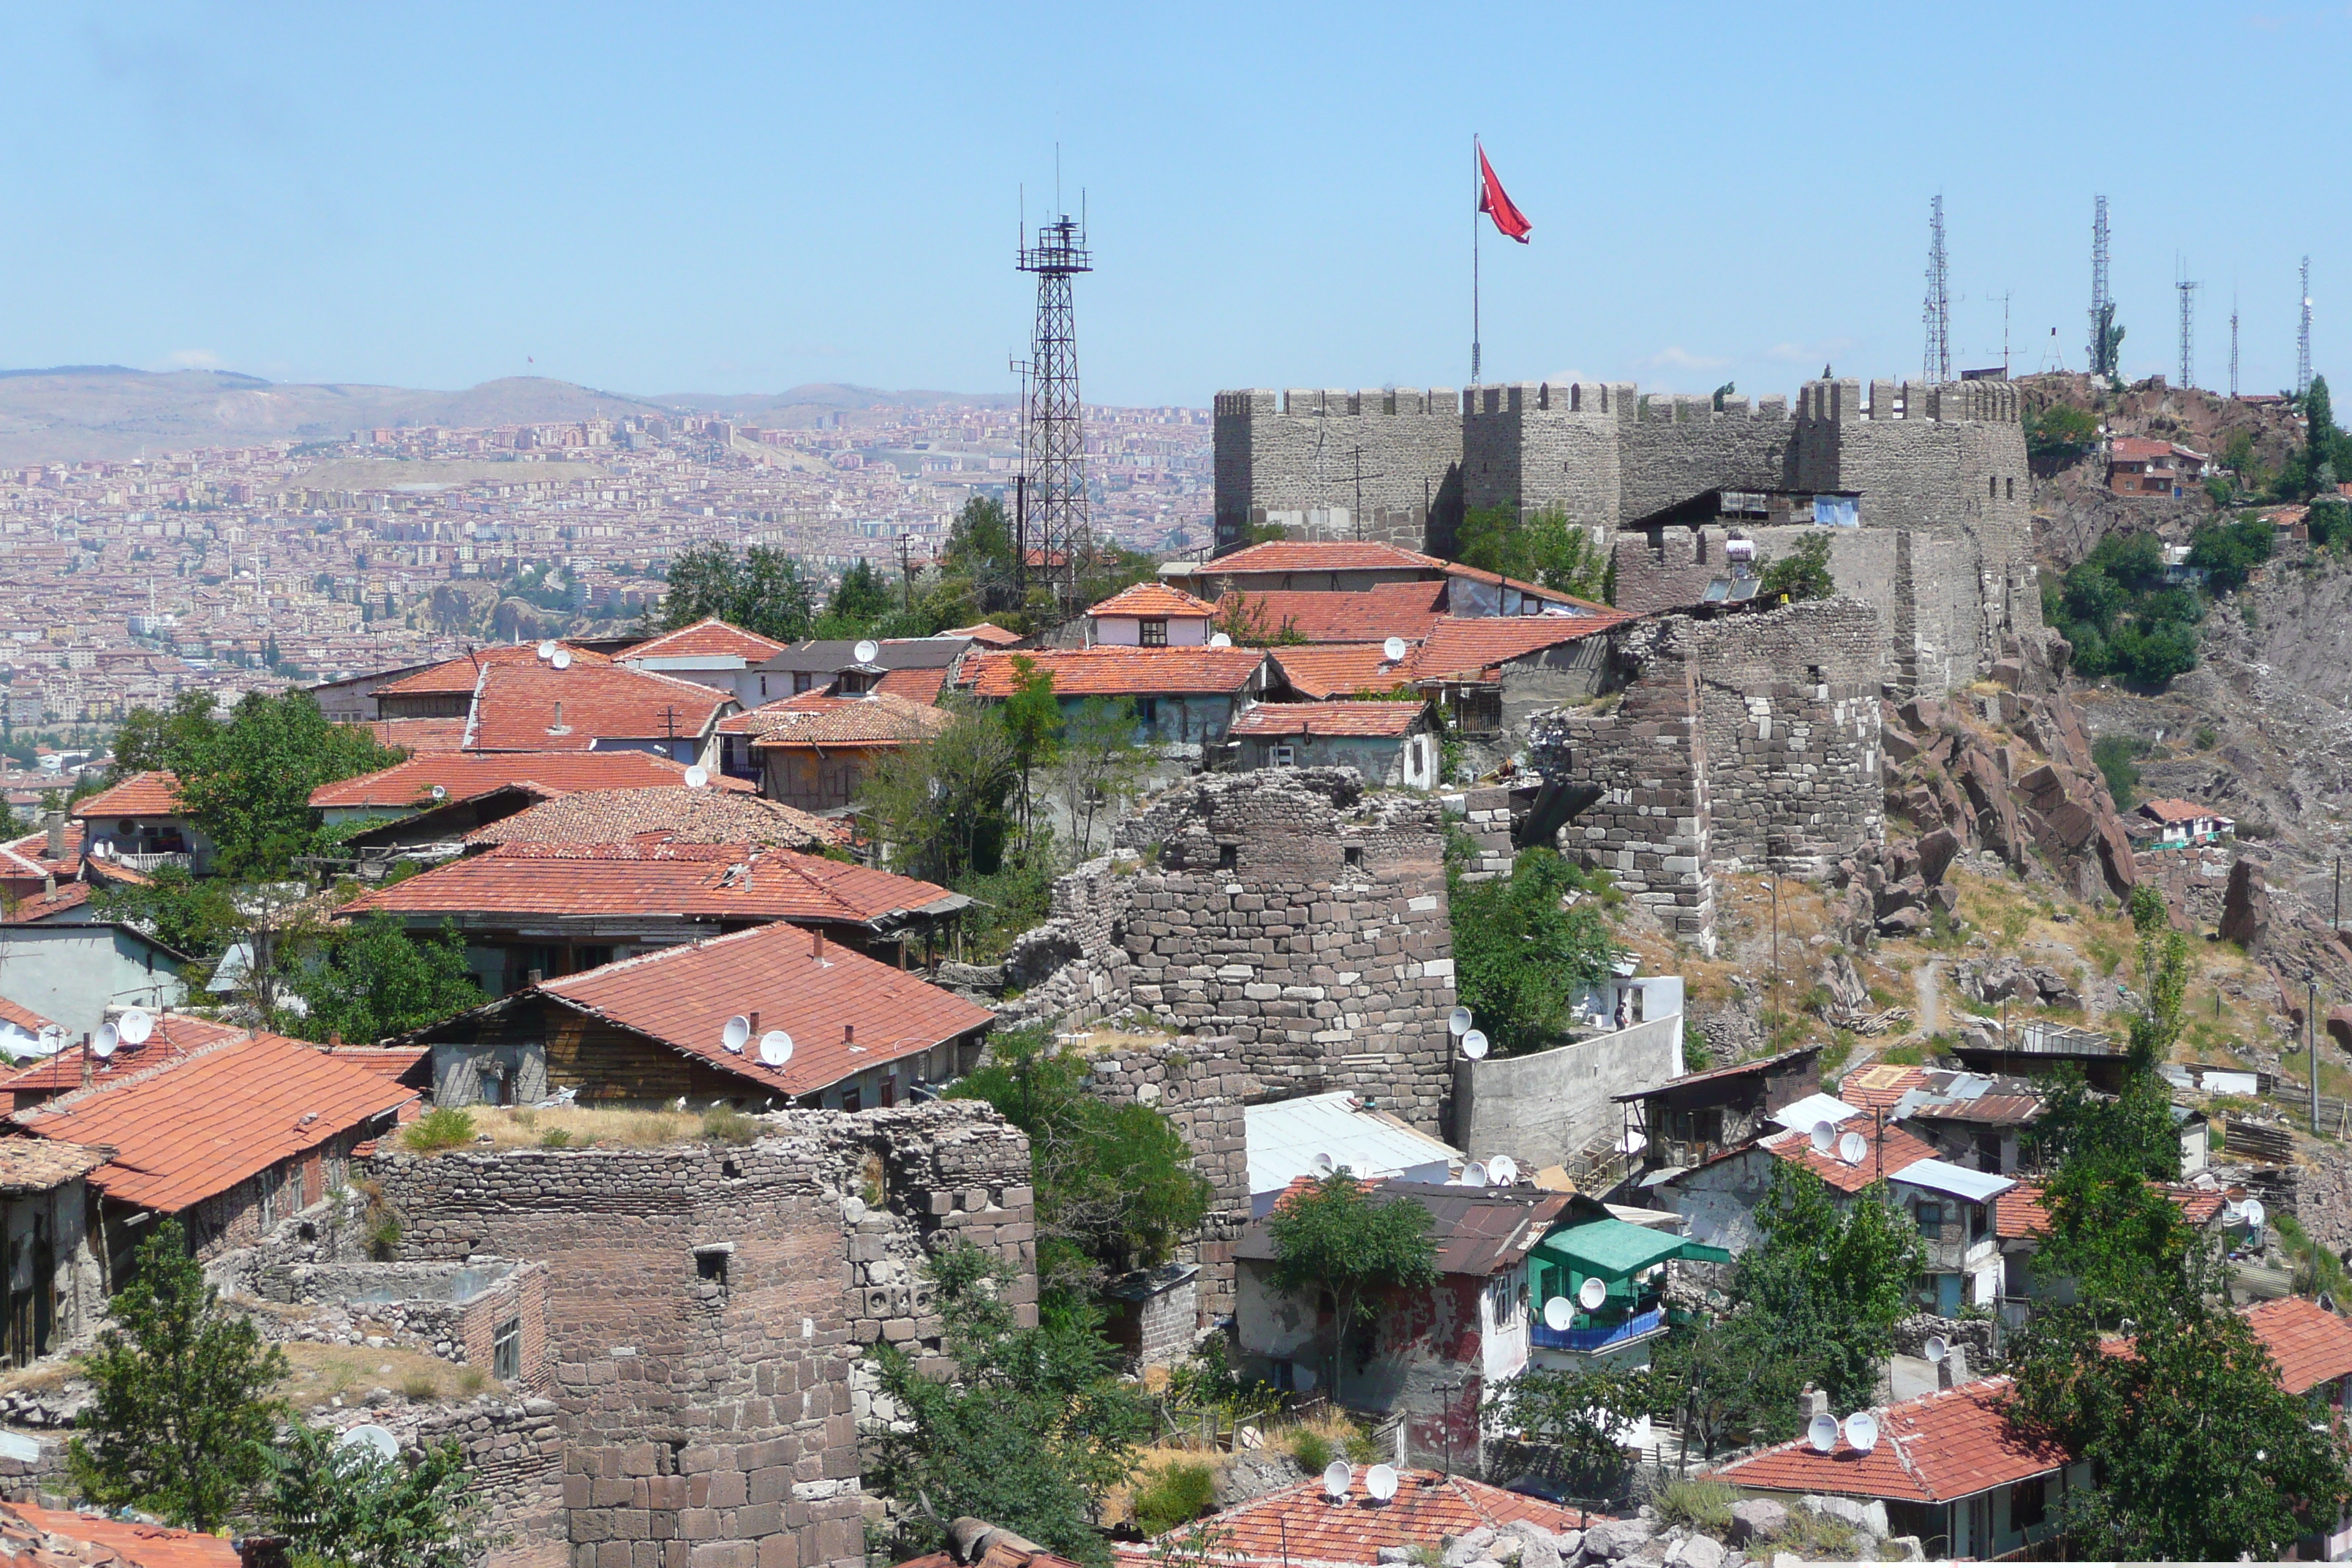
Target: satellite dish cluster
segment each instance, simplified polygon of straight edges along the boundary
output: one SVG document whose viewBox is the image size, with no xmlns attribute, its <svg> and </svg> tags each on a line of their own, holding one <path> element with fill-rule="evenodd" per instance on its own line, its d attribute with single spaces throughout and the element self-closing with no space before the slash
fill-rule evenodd
<svg viewBox="0 0 2352 1568">
<path fill-rule="evenodd" d="M 1836 1452 L 1841 1434 L 1851 1447 L 1860 1453 L 1868 1453 L 1874 1449 L 1880 1436 L 1879 1426 L 1874 1415 L 1866 1410 L 1855 1412 L 1842 1423 L 1827 1414 L 1817 1415 L 1809 1424 L 1807 1438 L 1810 1447 L 1818 1453 L 1828 1455 Z"/>
<path fill-rule="evenodd" d="M 783 1030 L 769 1030 L 759 1034 L 755 1049 L 759 1060 L 768 1068 L 779 1069 L 790 1063 L 795 1047 L 791 1036 Z M 752 1046 L 754 1025 L 751 1016 L 737 1015 L 727 1019 L 722 1028 L 720 1041 L 721 1048 L 730 1055 L 742 1055 Z"/>
<path fill-rule="evenodd" d="M 1399 1473 L 1388 1464 L 1374 1464 L 1364 1470 L 1365 1491 L 1375 1504 L 1385 1504 L 1395 1498 L 1399 1486 Z M 1328 1499 L 1333 1503 L 1345 1503 L 1349 1497 L 1354 1479 L 1354 1467 L 1346 1459 L 1335 1459 L 1322 1471 L 1321 1481 Z"/>
</svg>

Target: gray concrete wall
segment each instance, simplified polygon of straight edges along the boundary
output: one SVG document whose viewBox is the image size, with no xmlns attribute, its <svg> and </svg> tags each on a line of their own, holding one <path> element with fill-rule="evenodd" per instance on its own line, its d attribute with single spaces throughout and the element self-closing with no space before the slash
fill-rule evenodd
<svg viewBox="0 0 2352 1568">
<path fill-rule="evenodd" d="M 137 934 L 106 922 L 58 924 L 37 923 L 0 927 L 0 995 L 58 1023 L 77 1036 L 98 1029 L 108 1007 L 139 1006 L 152 1010 L 176 1007 L 186 1000 L 188 987 Z"/>
<path fill-rule="evenodd" d="M 1683 1016 L 1679 1011 L 1622 1029 L 1523 1057 L 1456 1062 L 1455 1090 L 1465 1133 L 1459 1144 L 1475 1160 L 1507 1154 L 1528 1172 L 1567 1162 L 1601 1133 L 1616 1131 L 1622 1119 L 1612 1095 L 1658 1086 L 1680 1074 Z"/>
</svg>

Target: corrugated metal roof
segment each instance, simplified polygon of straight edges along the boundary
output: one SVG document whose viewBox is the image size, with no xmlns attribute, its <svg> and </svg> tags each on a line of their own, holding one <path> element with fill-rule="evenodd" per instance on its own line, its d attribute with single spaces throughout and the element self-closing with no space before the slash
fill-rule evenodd
<svg viewBox="0 0 2352 1568">
<path fill-rule="evenodd" d="M 1355 1095 L 1339 1091 L 1244 1108 L 1250 1193 L 1270 1199 L 1301 1176 L 1313 1175 L 1316 1155 L 1328 1153 L 1336 1164 L 1368 1181 L 1411 1175 L 1441 1180 L 1460 1152 L 1384 1114 L 1364 1110 Z"/>
</svg>

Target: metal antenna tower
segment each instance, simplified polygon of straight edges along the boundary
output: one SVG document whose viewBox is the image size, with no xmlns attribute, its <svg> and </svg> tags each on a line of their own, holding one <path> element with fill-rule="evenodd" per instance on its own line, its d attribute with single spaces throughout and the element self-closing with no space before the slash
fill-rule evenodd
<svg viewBox="0 0 2352 1568">
<path fill-rule="evenodd" d="M 1037 275 L 1038 295 L 1032 345 L 1024 455 L 1030 538 L 1036 542 L 1042 575 L 1066 608 L 1095 552 L 1086 472 L 1083 415 L 1076 361 L 1072 278 L 1092 270 L 1082 222 L 1064 214 L 1022 240 L 1016 268 Z"/>
<path fill-rule="evenodd" d="M 2092 300 L 2090 310 L 2089 366 L 2092 375 L 2113 375 L 2110 340 L 2115 307 L 2109 289 L 2109 236 L 2107 198 L 2103 195 L 2095 197 L 2093 258 Z"/>
<path fill-rule="evenodd" d="M 2200 285 L 2195 281 L 2181 279 L 2175 284 L 2179 299 L 2179 386 L 2185 391 L 2194 386 L 2193 353 L 2193 302 L 2195 291 Z"/>
<path fill-rule="evenodd" d="M 1948 266 L 1942 195 L 1939 192 L 1932 200 L 1931 245 L 1927 274 L 1927 291 L 1923 315 L 1926 329 L 1922 379 L 1931 385 L 1939 385 L 1951 381 L 1949 342 L 1949 303 L 1948 283 Z"/>
<path fill-rule="evenodd" d="M 2234 401 L 2239 395 L 2239 340 L 2240 316 L 2237 296 L 2233 288 L 2232 309 L 2230 320 L 2231 340 L 2229 383 L 2229 396 Z"/>
<path fill-rule="evenodd" d="M 2298 398 L 2307 394 L 2312 382 L 2311 361 L 2311 331 L 2313 305 L 2309 283 L 2310 259 L 2305 255 L 2301 265 L 2300 322 L 2299 328 L 2295 389 Z"/>
</svg>

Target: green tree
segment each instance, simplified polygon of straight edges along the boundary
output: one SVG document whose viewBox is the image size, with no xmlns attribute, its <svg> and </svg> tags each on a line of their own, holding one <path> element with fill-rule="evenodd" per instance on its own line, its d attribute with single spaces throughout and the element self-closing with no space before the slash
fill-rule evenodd
<svg viewBox="0 0 2352 1568">
<path fill-rule="evenodd" d="M 775 640 L 793 641 L 808 637 L 814 608 L 814 589 L 796 558 L 775 547 L 753 544 L 740 556 L 730 545 L 715 542 L 688 547 L 671 559 L 656 623 L 656 630 L 673 630 L 714 617 Z"/>
<path fill-rule="evenodd" d="M 856 637 L 867 636 L 900 606 L 889 587 L 868 560 L 862 558 L 843 573 L 825 605 L 818 634 L 830 637 Z"/>
<path fill-rule="evenodd" d="M 1096 1522 L 1105 1495 L 1133 1474 L 1138 1447 L 1155 1428 L 1149 1402 L 1115 1374 L 1116 1354 L 1098 1331 L 1098 1320 L 1083 1311 L 1057 1314 L 1027 1330 L 1017 1327 L 1010 1296 L 1014 1278 L 968 1244 L 960 1244 L 928 1265 L 951 1371 L 943 1380 L 924 1375 L 914 1356 L 894 1344 L 876 1344 L 870 1351 L 881 1393 L 895 1405 L 895 1419 L 868 1426 L 869 1486 L 904 1504 L 894 1548 L 900 1558 L 939 1547 L 945 1521 L 971 1515 L 1007 1528 L 1074 1562 L 1104 1568 L 1110 1555 Z"/>
<path fill-rule="evenodd" d="M 1035 807 L 1034 773 L 1053 763 L 1064 722 L 1063 710 L 1054 691 L 1053 674 L 1027 654 L 1015 654 L 1013 658 L 1013 689 L 997 710 L 997 718 L 1011 746 L 1019 782 L 1019 815 L 1024 831 L 1034 830 Z"/>
<path fill-rule="evenodd" d="M 1020 578 L 1013 524 L 1000 499 L 977 495 L 968 499 L 953 521 L 941 561 L 949 574 L 966 583 L 973 608 L 984 616 L 1018 609 Z"/>
<path fill-rule="evenodd" d="M 281 1030 L 317 1042 L 338 1037 L 352 1043 L 366 1043 L 422 1027 L 481 1004 L 485 995 L 467 965 L 465 945 L 453 921 L 445 923 L 436 935 L 412 937 L 395 917 L 382 913 L 360 918 L 333 932 L 306 966 L 298 983 L 309 1010 L 280 1020 Z"/>
<path fill-rule="evenodd" d="M 903 872 L 960 888 L 971 875 L 995 873 L 1002 865 L 1011 822 L 1006 810 L 1020 778 L 1017 752 L 995 712 L 957 698 L 942 703 L 954 716 L 947 727 L 924 742 L 883 752 L 862 780 L 857 809 L 871 836 L 887 848 L 891 864 Z"/>
<path fill-rule="evenodd" d="M 1049 1029 L 1038 1026 L 993 1035 L 985 1064 L 950 1090 L 950 1098 L 985 1100 L 1030 1138 L 1034 1193 L 1039 1289 L 1056 1309 L 1097 1291 L 1107 1279 L 1163 1263 L 1204 1218 L 1214 1190 L 1192 1167 L 1192 1152 L 1169 1118 L 1139 1102 L 1113 1107 L 1086 1090 L 1089 1064 L 1082 1055 L 1057 1049 Z"/>
<path fill-rule="evenodd" d="M 394 764 L 405 753 L 379 745 L 365 730 L 329 722 L 309 692 L 290 690 L 274 696 L 250 691 L 232 710 L 226 721 L 188 737 L 194 743 L 174 751 L 179 796 L 194 823 L 215 845 L 215 871 L 231 877 L 283 875 L 293 858 L 318 848 L 318 827 L 308 797 L 320 785 Z"/>
<path fill-rule="evenodd" d="M 1448 856 L 1449 904 L 1457 994 L 1502 1055 L 1540 1049 L 1559 1037 L 1579 994 L 1608 978 L 1619 950 L 1596 898 L 1567 907 L 1567 898 L 1583 885 L 1578 868 L 1551 849 L 1537 846 L 1517 852 L 1508 877 L 1481 881 L 1465 879 L 1459 855 Z"/>
<path fill-rule="evenodd" d="M 1740 1257 L 1730 1292 L 1736 1315 L 1747 1311 L 1770 1326 L 1785 1360 L 1810 1367 L 1810 1375 L 1843 1408 L 1869 1403 L 1876 1363 L 1893 1352 L 1893 1325 L 1910 1311 L 1925 1250 L 1916 1228 L 1880 1181 L 1839 1204 L 1819 1176 L 1802 1165 L 1776 1161 L 1770 1189 L 1756 1213 L 1762 1242 Z"/>
<path fill-rule="evenodd" d="M 167 711 L 136 707 L 126 716 L 113 741 L 113 763 L 108 781 L 110 785 L 138 773 L 175 769 L 191 757 L 217 726 L 215 695 L 209 691 L 193 690 L 181 693 Z"/>
<path fill-rule="evenodd" d="M 2067 464 L 2088 455 L 2097 446 L 2098 420 L 2093 412 L 2067 404 L 2053 404 L 2042 410 L 2026 412 L 2023 422 L 2030 458 L 2054 465 Z"/>
<path fill-rule="evenodd" d="M 341 1447 L 335 1433 L 296 1421 L 285 1426 L 271 1458 L 275 1474 L 262 1510 L 272 1530 L 286 1536 L 292 1552 L 331 1568 L 468 1568 L 497 1542 L 488 1526 L 488 1505 L 457 1441 L 446 1439 L 427 1447 L 414 1468 L 360 1446 Z"/>
<path fill-rule="evenodd" d="M 130 1507 L 155 1514 L 175 1527 L 211 1531 L 224 1524 L 270 1469 L 268 1448 L 282 1407 L 270 1391 L 289 1371 L 284 1353 L 264 1343 L 251 1321 L 224 1310 L 186 1247 L 180 1223 L 166 1217 L 139 1247 L 131 1281 L 110 1301 L 110 1321 L 81 1365 L 95 1392 L 67 1451 L 72 1478 L 82 1497 L 107 1509 Z"/>
<path fill-rule="evenodd" d="M 1378 1300 L 1388 1291 L 1424 1288 L 1438 1281 L 1429 1211 L 1410 1198 L 1378 1199 L 1344 1169 L 1283 1197 L 1271 1217 L 1268 1229 L 1276 1256 L 1271 1281 L 1279 1291 L 1304 1300 L 1315 1310 L 1319 1298 L 1328 1296 L 1330 1330 L 1326 1338 L 1326 1386 L 1338 1399 L 1348 1342 L 1353 1332 L 1375 1321 Z"/>
<path fill-rule="evenodd" d="M 1056 789 L 1067 814 L 1077 858 L 1091 856 L 1097 820 L 1114 822 L 1120 808 L 1142 789 L 1150 759 L 1148 750 L 1137 742 L 1138 721 L 1131 699 L 1088 698 L 1066 715 L 1055 743 L 1052 764 Z"/>
<path fill-rule="evenodd" d="M 2115 804 L 2119 810 L 2127 810 L 2136 803 L 2141 776 L 2136 761 L 2147 751 L 2147 742 L 2137 737 L 2117 733 L 2102 735 L 2093 743 L 2093 759 L 2107 784 Z"/>
<path fill-rule="evenodd" d="M 184 868 L 163 865 L 151 874 L 149 884 L 103 887 L 94 891 L 90 904 L 101 919 L 128 922 L 174 951 L 197 959 L 215 959 L 233 940 L 241 924 L 228 885 L 214 879 L 199 879 Z"/>
<path fill-rule="evenodd" d="M 1483 1411 L 1493 1424 L 1519 1432 L 1527 1441 L 1554 1450 L 1559 1456 L 1561 1478 L 1577 1495 L 1590 1497 L 1610 1494 L 1631 1468 L 1631 1456 L 1620 1440 L 1621 1433 L 1648 1409 L 1651 1398 L 1648 1371 L 1601 1367 L 1575 1372 L 1541 1368 L 1526 1370 L 1488 1394 Z"/>
<path fill-rule="evenodd" d="M 1766 564 L 1756 596 L 1762 601 L 1782 596 L 1791 601 L 1831 598 L 1835 593 L 1835 583 L 1830 568 L 1831 535 L 1816 531 L 1804 535 L 1790 553 Z"/>
<path fill-rule="evenodd" d="M 2276 530 L 2267 522 L 2250 519 L 2206 524 L 2194 531 L 2187 564 L 2205 570 L 2210 585 L 2218 592 L 2233 591 L 2243 586 L 2251 569 L 2271 558 Z"/>
<path fill-rule="evenodd" d="M 1469 510 L 1457 531 L 1455 557 L 1461 563 L 1579 597 L 1598 601 L 1602 595 L 1609 566 L 1607 552 L 1589 529 L 1571 522 L 1564 508 L 1553 504 L 1524 511 L 1517 504 Z"/>
</svg>

